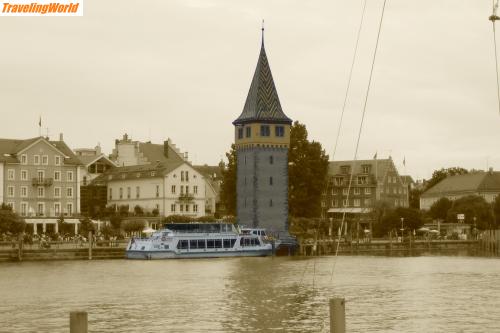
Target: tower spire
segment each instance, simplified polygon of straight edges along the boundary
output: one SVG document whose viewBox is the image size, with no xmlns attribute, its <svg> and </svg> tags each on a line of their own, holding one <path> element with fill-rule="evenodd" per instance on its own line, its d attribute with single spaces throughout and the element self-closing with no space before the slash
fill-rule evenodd
<svg viewBox="0 0 500 333">
<path fill-rule="evenodd" d="M 263 47 L 264 45 L 264 18 L 262 21 L 262 25 L 261 30 L 262 32 L 261 41 L 262 39 L 261 43 Z"/>
</svg>

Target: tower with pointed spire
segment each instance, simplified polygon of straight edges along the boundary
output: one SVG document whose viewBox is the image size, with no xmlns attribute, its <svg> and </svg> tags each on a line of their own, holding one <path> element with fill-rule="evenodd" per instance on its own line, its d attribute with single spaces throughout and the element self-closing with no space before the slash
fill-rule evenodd
<svg viewBox="0 0 500 333">
<path fill-rule="evenodd" d="M 251 227 L 265 228 L 268 232 L 280 235 L 288 235 L 288 152 L 290 141 L 290 126 L 292 122 L 283 112 L 267 58 L 264 43 L 264 28 L 262 28 L 262 41 L 258 61 L 242 113 L 233 123 L 235 127 L 235 143 L 237 155 L 237 218 L 240 225 Z"/>
</svg>

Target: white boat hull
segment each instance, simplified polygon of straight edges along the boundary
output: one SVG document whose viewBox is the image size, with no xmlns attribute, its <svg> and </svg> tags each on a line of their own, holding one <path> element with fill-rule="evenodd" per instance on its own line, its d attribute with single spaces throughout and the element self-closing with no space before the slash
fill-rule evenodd
<svg viewBox="0 0 500 333">
<path fill-rule="evenodd" d="M 132 250 L 126 251 L 126 259 L 145 259 L 149 260 L 166 259 L 198 258 L 208 258 L 231 257 L 259 257 L 272 255 L 272 249 L 264 249 L 252 250 L 248 249 L 242 250 L 233 250 L 228 249 L 228 251 L 206 251 L 202 252 L 180 251 L 156 251 Z"/>
</svg>

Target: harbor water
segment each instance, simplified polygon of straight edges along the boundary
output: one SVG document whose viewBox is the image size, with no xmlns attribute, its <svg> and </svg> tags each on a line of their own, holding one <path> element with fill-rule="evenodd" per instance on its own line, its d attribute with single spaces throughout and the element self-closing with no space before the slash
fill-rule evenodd
<svg viewBox="0 0 500 333">
<path fill-rule="evenodd" d="M 89 318 L 89 331 L 94 332 L 329 332 L 328 298 L 340 296 L 346 298 L 346 319 L 348 332 L 500 332 L 500 258 L 459 256 L 382 257 L 378 256 L 340 256 L 342 257 L 297 258 L 283 257 L 137 261 L 118 260 L 0 263 L 0 332 L 69 332 L 69 312 L 73 310 L 86 310 Z"/>
</svg>

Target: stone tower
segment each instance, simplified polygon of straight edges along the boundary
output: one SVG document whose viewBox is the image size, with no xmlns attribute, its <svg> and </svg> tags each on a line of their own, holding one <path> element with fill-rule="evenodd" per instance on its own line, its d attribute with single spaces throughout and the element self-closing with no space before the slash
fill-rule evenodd
<svg viewBox="0 0 500 333">
<path fill-rule="evenodd" d="M 237 215 L 238 223 L 243 226 L 265 228 L 268 232 L 283 237 L 288 237 L 288 152 L 290 141 L 290 127 L 292 120 L 285 115 L 282 109 L 266 55 L 263 38 L 256 68 L 242 113 L 233 123 L 235 127 L 235 141 L 237 156 Z"/>
</svg>

